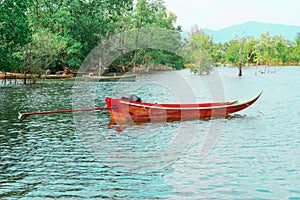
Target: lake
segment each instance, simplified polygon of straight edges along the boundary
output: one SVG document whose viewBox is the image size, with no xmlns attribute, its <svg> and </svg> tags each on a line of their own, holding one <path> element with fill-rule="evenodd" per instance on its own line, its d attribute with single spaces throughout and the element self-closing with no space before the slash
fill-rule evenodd
<svg viewBox="0 0 300 200">
<path fill-rule="evenodd" d="M 34 85 L 0 85 L 0 92 L 0 199 L 51 199 L 55 198 L 74 199 L 245 199 L 300 199 L 299 183 L 300 179 L 300 105 L 300 66 L 296 67 L 270 67 L 266 70 L 261 66 L 256 76 L 254 67 L 244 68 L 243 77 L 238 77 L 238 68 L 218 68 L 209 76 L 192 75 L 188 70 L 148 73 L 139 75 L 135 83 L 101 83 L 77 81 L 42 81 Z M 30 116 L 22 122 L 17 119 L 18 112 L 40 111 L 86 107 L 105 107 L 104 97 L 123 97 L 135 93 L 144 101 L 159 103 L 179 103 L 233 100 L 250 95 L 262 90 L 263 94 L 254 105 L 225 119 L 164 123 L 132 124 L 125 126 L 109 126 L 110 116 L 107 111 Z"/>
</svg>

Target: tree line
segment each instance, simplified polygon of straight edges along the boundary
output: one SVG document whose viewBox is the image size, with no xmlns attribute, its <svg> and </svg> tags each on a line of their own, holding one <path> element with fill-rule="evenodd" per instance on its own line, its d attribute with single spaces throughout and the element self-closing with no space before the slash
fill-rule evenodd
<svg viewBox="0 0 300 200">
<path fill-rule="evenodd" d="M 127 30 L 154 27 L 167 29 L 177 32 L 180 37 L 181 26 L 175 26 L 176 18 L 175 14 L 167 10 L 163 0 L 128 0 L 118 1 L 96 0 L 0 0 L 1 9 L 0 16 L 0 71 L 42 74 L 49 68 L 52 72 L 62 70 L 67 67 L 74 70 L 78 69 L 85 58 L 97 45 L 111 36 Z M 188 38 L 184 40 L 179 37 L 173 41 L 181 46 L 181 56 L 159 49 L 138 49 L 133 52 L 126 53 L 112 63 L 110 67 L 110 71 L 120 70 L 119 66 L 126 66 L 127 70 L 142 65 L 165 65 L 177 69 L 181 69 L 187 66 L 195 73 L 209 73 L 213 66 L 224 63 L 236 66 L 240 63 L 244 65 L 249 64 L 279 65 L 283 64 L 300 64 L 300 33 L 294 41 L 290 41 L 280 36 L 272 36 L 268 33 L 263 34 L 257 39 L 243 35 L 225 43 L 215 43 L 212 36 L 205 34 L 203 30 L 196 26 L 191 28 Z"/>
<path fill-rule="evenodd" d="M 192 72 L 204 73 L 208 73 L 212 70 L 212 66 L 223 64 L 228 64 L 232 66 L 259 65 L 273 66 L 282 65 L 300 65 L 300 33 L 298 33 L 294 41 L 288 40 L 281 36 L 272 36 L 269 32 L 261 34 L 259 38 L 248 36 L 244 33 L 240 36 L 237 35 L 236 37 L 228 42 L 222 43 L 215 43 L 212 36 L 205 34 L 204 31 L 196 25 L 193 26 L 189 32 L 189 36 L 186 42 L 186 50 L 191 57 L 192 63 L 190 66 Z"/>
</svg>

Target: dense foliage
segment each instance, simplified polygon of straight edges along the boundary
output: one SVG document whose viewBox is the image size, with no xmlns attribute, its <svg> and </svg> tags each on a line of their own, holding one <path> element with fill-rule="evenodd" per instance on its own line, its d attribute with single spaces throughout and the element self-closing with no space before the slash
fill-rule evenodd
<svg viewBox="0 0 300 200">
<path fill-rule="evenodd" d="M 0 71 L 2 70 L 6 71 L 15 69 L 22 64 L 21 59 L 21 50 L 26 44 L 30 42 L 31 38 L 31 30 L 29 27 L 29 21 L 26 13 L 29 3 L 27 0 L 5 0 L 0 2 L 0 62 Z"/>
<path fill-rule="evenodd" d="M 85 0 L 21 0 L 6 0 L 0 1 L 1 5 L 0 24 L 0 36 L 1 40 L 0 45 L 1 49 L 0 54 L 0 71 L 20 71 L 26 73 L 43 73 L 47 68 L 53 72 L 61 70 L 67 67 L 74 69 L 78 69 L 85 58 L 91 50 L 104 40 L 117 33 L 132 29 L 138 29 L 148 27 L 157 27 L 180 31 L 180 27 L 175 27 L 174 24 L 176 17 L 173 13 L 168 12 L 162 0 L 139 0 L 135 3 L 131 0 L 116 1 L 98 0 L 87 1 Z M 183 63 L 180 58 L 167 52 L 160 50 L 139 50 L 139 49 L 129 55 L 125 55 L 113 64 L 116 65 L 122 65 L 126 62 L 129 68 L 143 64 L 147 60 L 155 60 L 160 59 L 162 64 L 169 65 L 175 63 L 180 63 L 174 68 L 183 68 Z"/>
</svg>

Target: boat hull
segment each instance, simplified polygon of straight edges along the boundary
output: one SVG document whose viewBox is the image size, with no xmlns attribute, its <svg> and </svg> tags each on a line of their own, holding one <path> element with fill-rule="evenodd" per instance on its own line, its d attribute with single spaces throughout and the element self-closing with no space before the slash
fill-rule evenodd
<svg viewBox="0 0 300 200">
<path fill-rule="evenodd" d="M 240 111 L 248 107 L 254 103 L 259 97 L 262 94 L 260 93 L 253 97 L 248 100 L 240 101 L 242 100 L 227 102 L 206 103 L 202 104 L 154 104 L 142 102 L 137 102 L 129 100 L 120 99 L 106 98 L 107 105 L 110 109 L 110 113 L 113 121 L 117 124 L 159 122 L 182 121 L 205 119 L 217 118 L 221 118 L 225 117 L 230 114 Z"/>
<path fill-rule="evenodd" d="M 41 75 L 41 78 L 50 79 L 66 79 L 73 78 L 73 74 L 68 74 L 70 75 Z"/>
<path fill-rule="evenodd" d="M 86 81 L 103 82 L 118 82 L 116 81 L 125 82 L 132 82 L 136 81 L 136 79 L 137 75 L 135 74 L 129 74 L 131 75 L 115 76 L 84 76 L 84 80 Z"/>
<path fill-rule="evenodd" d="M 37 78 L 54 79 L 64 79 L 73 78 L 73 75 L 72 74 L 66 75 L 50 75 L 42 74 L 44 75 L 32 74 L 28 74 L 25 76 L 24 74 L 16 73 L 7 73 L 6 75 L 0 74 L 0 79 L 24 79 L 25 77 L 29 79 L 30 78 Z"/>
</svg>

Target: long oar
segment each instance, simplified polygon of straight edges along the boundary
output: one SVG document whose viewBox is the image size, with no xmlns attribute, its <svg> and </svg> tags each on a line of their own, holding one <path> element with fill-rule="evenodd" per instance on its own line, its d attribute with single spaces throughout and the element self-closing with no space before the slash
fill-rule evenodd
<svg viewBox="0 0 300 200">
<path fill-rule="evenodd" d="M 92 111 L 109 110 L 113 108 L 81 108 L 83 109 L 69 110 L 59 110 L 49 111 L 33 112 L 23 113 L 19 113 L 18 118 L 19 120 L 23 120 L 27 118 L 30 115 L 43 115 L 47 114 L 64 113 L 80 112 L 85 111 Z"/>
</svg>

